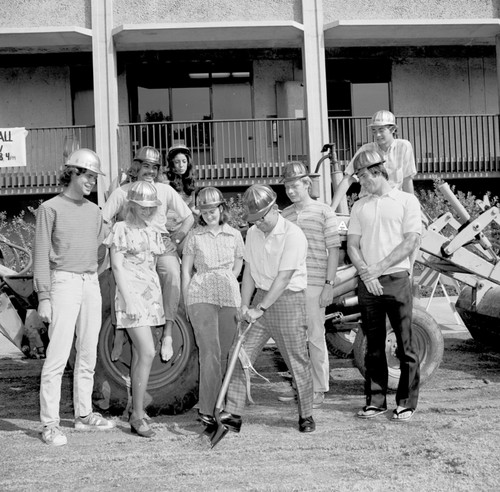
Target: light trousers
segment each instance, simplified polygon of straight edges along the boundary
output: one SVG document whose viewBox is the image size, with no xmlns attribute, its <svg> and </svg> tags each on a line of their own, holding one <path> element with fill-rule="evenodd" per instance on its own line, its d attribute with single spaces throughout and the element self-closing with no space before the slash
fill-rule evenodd
<svg viewBox="0 0 500 492">
<path fill-rule="evenodd" d="M 92 412 L 92 396 L 98 339 L 101 326 L 101 296 L 97 273 L 79 274 L 55 270 L 51 274 L 51 286 L 50 299 L 52 311 L 52 318 L 49 328 L 49 344 L 41 375 L 40 400 L 40 418 L 44 426 L 58 426 L 60 421 L 59 413 L 62 377 L 75 339 L 76 356 L 74 368 L 73 399 L 75 417 L 86 416 Z"/>
</svg>

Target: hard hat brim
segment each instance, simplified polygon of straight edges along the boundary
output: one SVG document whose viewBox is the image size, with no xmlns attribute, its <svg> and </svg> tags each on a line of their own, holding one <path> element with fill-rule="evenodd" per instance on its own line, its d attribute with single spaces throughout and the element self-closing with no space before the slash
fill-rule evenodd
<svg viewBox="0 0 500 492">
<path fill-rule="evenodd" d="M 266 207 L 258 212 L 253 213 L 247 212 L 244 214 L 243 219 L 249 222 L 255 222 L 255 221 L 260 219 L 265 216 L 275 203 L 276 201 L 276 196 Z"/>
<path fill-rule="evenodd" d="M 214 209 L 223 204 L 225 202 L 223 201 L 218 201 L 220 202 L 216 202 L 205 204 L 197 205 L 197 208 L 201 210 L 207 210 Z"/>
<path fill-rule="evenodd" d="M 78 166 L 74 164 L 68 163 L 66 161 L 65 166 L 69 166 L 74 167 L 85 170 L 88 170 L 102 176 L 106 176 L 106 174 L 99 170 L 91 167 L 88 167 Z"/>
<path fill-rule="evenodd" d="M 158 200 L 140 200 L 130 199 L 129 201 L 133 202 L 143 207 L 152 207 L 159 206 L 161 205 L 161 201 L 157 199 Z"/>
<path fill-rule="evenodd" d="M 304 174 L 303 174 L 292 176 L 282 177 L 280 180 L 281 184 L 282 183 L 292 182 L 305 177 L 310 177 L 311 175 L 307 173 Z"/>
</svg>

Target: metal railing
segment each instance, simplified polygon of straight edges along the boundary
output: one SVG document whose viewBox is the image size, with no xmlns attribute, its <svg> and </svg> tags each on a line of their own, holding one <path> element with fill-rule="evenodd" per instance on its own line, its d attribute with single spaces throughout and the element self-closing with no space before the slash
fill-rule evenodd
<svg viewBox="0 0 500 492">
<path fill-rule="evenodd" d="M 81 147 L 95 149 L 95 128 L 91 126 L 60 126 L 60 127 L 26 128 L 28 132 L 26 139 L 26 167 L 0 167 L 0 195 L 13 194 L 22 194 L 55 193 L 62 189 L 58 184 L 58 175 L 64 163 L 64 154 L 70 152 L 76 143 Z"/>
<path fill-rule="evenodd" d="M 417 179 L 430 179 L 434 177 L 485 177 L 500 176 L 500 115 L 485 115 L 408 116 L 397 117 L 399 137 L 409 140 L 413 145 L 418 172 Z M 338 160 L 345 164 L 350 160 L 360 146 L 373 140 L 369 126 L 370 118 L 341 117 L 329 119 L 330 137 L 337 145 Z"/>
</svg>

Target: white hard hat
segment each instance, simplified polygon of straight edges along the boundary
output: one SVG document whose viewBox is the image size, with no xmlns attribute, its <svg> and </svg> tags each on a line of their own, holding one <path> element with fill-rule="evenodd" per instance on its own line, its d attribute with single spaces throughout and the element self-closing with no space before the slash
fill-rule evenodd
<svg viewBox="0 0 500 492">
<path fill-rule="evenodd" d="M 380 110 L 375 113 L 372 117 L 371 122 L 368 126 L 372 127 L 381 126 L 390 126 L 388 125 L 396 126 L 395 117 L 393 113 L 387 110 Z"/>
</svg>

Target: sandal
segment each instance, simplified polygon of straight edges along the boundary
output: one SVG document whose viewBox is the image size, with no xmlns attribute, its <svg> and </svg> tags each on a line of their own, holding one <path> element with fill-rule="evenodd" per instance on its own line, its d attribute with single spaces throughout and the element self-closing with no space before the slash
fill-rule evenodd
<svg viewBox="0 0 500 492">
<path fill-rule="evenodd" d="M 410 408 L 405 408 L 399 411 L 396 408 L 393 412 L 393 414 L 391 420 L 393 422 L 405 422 L 410 421 L 415 411 L 414 409 Z"/>
<path fill-rule="evenodd" d="M 387 408 L 383 408 L 370 405 L 368 405 L 364 407 L 357 413 L 357 418 L 368 419 L 373 418 L 383 414 L 387 412 Z"/>
</svg>

